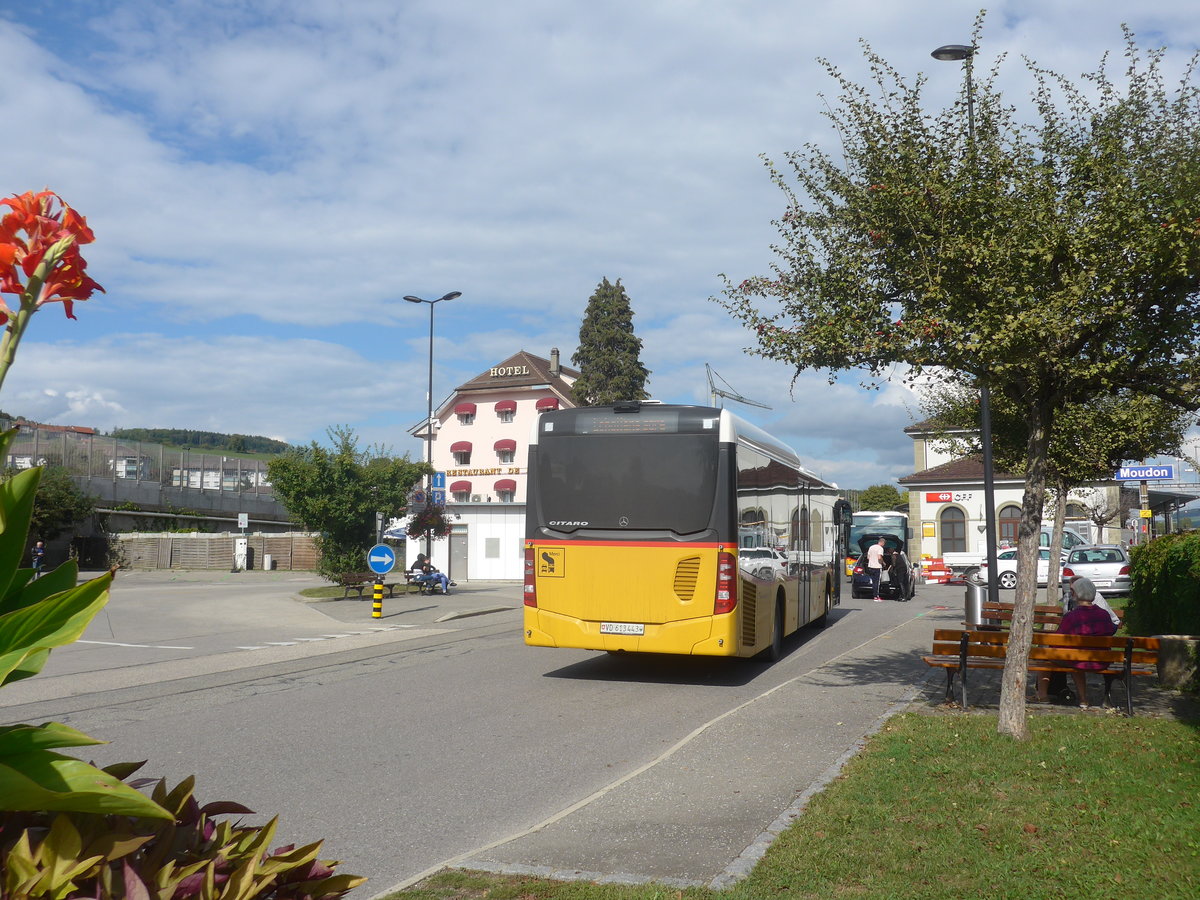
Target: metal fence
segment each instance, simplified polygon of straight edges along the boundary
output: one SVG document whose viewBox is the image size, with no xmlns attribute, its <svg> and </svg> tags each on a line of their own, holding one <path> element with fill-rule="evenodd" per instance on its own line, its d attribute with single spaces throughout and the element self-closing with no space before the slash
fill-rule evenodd
<svg viewBox="0 0 1200 900">
<path fill-rule="evenodd" d="M 224 492 L 273 498 L 273 492 L 267 477 L 267 463 L 224 454 L 195 452 L 191 450 L 168 450 L 162 445 L 53 428 L 24 425 L 10 446 L 5 464 L 7 468 L 23 469 L 39 465 L 61 466 L 73 476 L 90 479 L 111 478 L 113 482 L 149 483 L 187 491 Z"/>
</svg>

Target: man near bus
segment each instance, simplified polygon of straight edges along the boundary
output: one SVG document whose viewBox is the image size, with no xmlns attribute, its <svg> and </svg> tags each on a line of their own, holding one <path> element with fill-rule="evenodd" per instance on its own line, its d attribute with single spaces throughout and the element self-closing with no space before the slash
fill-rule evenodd
<svg viewBox="0 0 1200 900">
<path fill-rule="evenodd" d="M 884 559 L 886 537 L 880 536 L 877 543 L 868 548 L 867 555 L 866 571 L 871 580 L 874 595 L 873 602 L 883 602 L 880 593 L 880 585 L 882 573 L 885 566 Z"/>
</svg>

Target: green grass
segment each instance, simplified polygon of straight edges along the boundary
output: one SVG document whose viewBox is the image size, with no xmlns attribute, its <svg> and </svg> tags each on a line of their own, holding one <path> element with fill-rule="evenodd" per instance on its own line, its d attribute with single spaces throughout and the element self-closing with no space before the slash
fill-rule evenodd
<svg viewBox="0 0 1200 900">
<path fill-rule="evenodd" d="M 1031 717 L 1031 740 L 1020 743 L 997 734 L 995 716 L 907 714 L 894 718 L 776 842 L 748 879 L 723 892 L 663 887 L 599 885 L 447 871 L 393 897 L 403 900 L 621 900 L 816 898 L 1044 898 L 1198 898 L 1200 890 L 1200 723 L 1150 718 L 1045 715 Z"/>
</svg>

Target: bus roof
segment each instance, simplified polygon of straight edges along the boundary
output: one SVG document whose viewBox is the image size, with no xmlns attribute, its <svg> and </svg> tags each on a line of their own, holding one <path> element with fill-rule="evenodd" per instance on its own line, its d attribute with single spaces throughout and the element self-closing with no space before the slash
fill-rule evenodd
<svg viewBox="0 0 1200 900">
<path fill-rule="evenodd" d="M 664 404 L 653 401 L 646 401 L 647 412 L 661 412 L 669 410 L 688 410 L 703 417 L 705 413 L 711 413 L 713 418 L 719 421 L 719 440 L 723 443 L 734 443 L 743 442 L 772 459 L 798 470 L 808 482 L 836 490 L 837 485 L 826 481 L 803 465 L 795 451 L 788 445 L 756 426 L 725 409 L 682 404 Z M 594 413 L 614 407 L 585 407 L 542 413 L 540 417 L 568 417 L 572 415 Z M 637 410 L 628 408 L 633 404 L 621 404 L 624 408 L 618 415 L 636 414 Z M 537 444 L 541 429 L 536 424 L 531 439 L 531 444 Z"/>
</svg>

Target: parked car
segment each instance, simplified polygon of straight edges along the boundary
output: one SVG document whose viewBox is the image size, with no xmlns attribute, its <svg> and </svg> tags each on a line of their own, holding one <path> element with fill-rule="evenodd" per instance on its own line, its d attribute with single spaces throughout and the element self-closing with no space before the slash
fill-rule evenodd
<svg viewBox="0 0 1200 900">
<path fill-rule="evenodd" d="M 739 550 L 739 566 L 757 577 L 765 579 L 772 579 L 785 575 L 790 567 L 785 554 L 771 548 L 758 547 L 756 548 L 746 548 Z"/>
<path fill-rule="evenodd" d="M 1018 550 L 1014 547 L 997 552 L 998 585 L 1003 589 L 1012 589 L 1016 587 L 1017 579 L 1017 558 Z M 1037 567 L 1037 584 L 1042 587 L 1048 583 L 1049 573 L 1050 552 L 1049 548 L 1044 547 L 1039 550 L 1039 557 Z M 978 583 L 987 583 L 989 579 L 988 563 L 986 559 L 979 564 Z M 1066 555 L 1060 555 L 1060 564 L 1066 559 Z"/>
<path fill-rule="evenodd" d="M 1087 577 L 1103 595 L 1127 595 L 1131 588 L 1130 561 L 1126 550 L 1119 545 L 1104 544 L 1076 547 L 1068 554 L 1062 573 L 1063 590 L 1074 576 Z"/>
<path fill-rule="evenodd" d="M 881 538 L 885 537 L 884 560 L 888 567 L 888 581 L 881 582 L 879 595 L 886 599 L 908 601 L 915 595 L 916 581 L 915 572 L 906 554 L 906 543 L 903 538 L 893 534 L 870 533 L 861 535 L 858 541 L 860 555 L 854 566 L 851 577 L 851 598 L 872 598 L 874 594 L 871 578 L 866 571 L 867 549 Z"/>
</svg>

